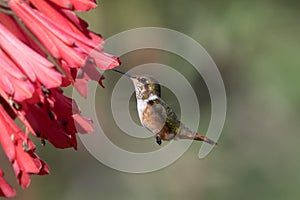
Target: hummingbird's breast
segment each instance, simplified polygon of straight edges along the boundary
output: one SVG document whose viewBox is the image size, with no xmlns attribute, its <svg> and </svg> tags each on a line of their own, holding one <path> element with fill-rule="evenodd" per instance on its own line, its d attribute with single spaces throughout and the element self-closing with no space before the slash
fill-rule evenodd
<svg viewBox="0 0 300 200">
<path fill-rule="evenodd" d="M 147 107 L 147 101 L 140 99 L 138 100 L 137 101 L 137 105 L 139 118 L 142 125 L 144 126 L 144 124 L 142 120 L 143 118 L 143 113 L 144 111 Z"/>
<path fill-rule="evenodd" d="M 142 118 L 143 120 L 143 114 L 146 109 L 148 105 L 148 102 L 158 98 L 159 97 L 155 95 L 151 95 L 147 98 L 149 99 L 145 99 L 137 98 L 137 108 L 140 121 L 143 126 L 144 124 Z"/>
<path fill-rule="evenodd" d="M 157 134 L 163 131 L 164 132 L 168 132 L 168 127 L 166 126 L 166 122 L 167 114 L 165 108 L 159 103 L 157 98 L 150 98 L 152 99 L 142 100 L 138 100 L 138 111 L 140 120 L 142 125 L 152 132 L 152 133 Z"/>
</svg>

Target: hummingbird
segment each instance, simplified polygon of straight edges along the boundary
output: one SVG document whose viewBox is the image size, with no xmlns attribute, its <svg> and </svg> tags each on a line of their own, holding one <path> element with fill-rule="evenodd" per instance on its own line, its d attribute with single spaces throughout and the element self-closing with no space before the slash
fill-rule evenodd
<svg viewBox="0 0 300 200">
<path fill-rule="evenodd" d="M 135 94 L 137 102 L 137 109 L 139 118 L 142 125 L 155 135 L 157 144 L 160 145 L 162 144 L 162 140 L 169 141 L 176 138 L 183 139 L 190 139 L 194 140 L 203 141 L 209 144 L 213 145 L 217 145 L 217 143 L 206 137 L 200 134 L 193 131 L 183 124 L 178 118 L 176 114 L 172 109 L 161 97 L 161 87 L 157 80 L 151 77 L 140 75 L 142 76 L 134 76 L 130 75 L 118 70 L 114 69 L 112 70 L 122 74 L 123 74 L 129 77 L 133 83 L 135 90 Z"/>
</svg>

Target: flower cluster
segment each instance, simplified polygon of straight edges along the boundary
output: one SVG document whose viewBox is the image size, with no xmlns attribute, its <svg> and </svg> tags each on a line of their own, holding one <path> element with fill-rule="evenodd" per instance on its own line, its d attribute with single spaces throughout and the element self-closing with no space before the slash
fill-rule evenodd
<svg viewBox="0 0 300 200">
<path fill-rule="evenodd" d="M 92 80 L 98 81 L 101 86 L 104 78 L 97 69 L 104 70 L 113 68 L 119 65 L 118 58 L 104 53 L 102 47 L 103 40 L 101 36 L 88 30 L 88 24 L 76 15 L 73 11 L 87 11 L 96 7 L 96 0 L 1 0 L 0 5 L 0 72 L 1 76 L 0 83 L 0 143 L 7 157 L 13 168 L 19 184 L 26 189 L 30 183 L 30 175 L 35 174 L 40 175 L 49 174 L 48 165 L 35 154 L 35 146 L 28 137 L 29 133 L 41 139 L 43 145 L 47 140 L 56 147 L 61 148 L 77 147 L 76 133 L 88 133 L 93 132 L 92 121 L 82 116 L 80 111 L 73 99 L 66 97 L 63 93 L 62 87 L 73 85 L 83 97 L 87 97 L 87 81 Z M 3 172 L 0 167 L 0 196 L 9 197 L 15 196 L 15 190 L 5 181 Z M 15 123 L 16 117 L 24 124 L 20 129 Z"/>
</svg>

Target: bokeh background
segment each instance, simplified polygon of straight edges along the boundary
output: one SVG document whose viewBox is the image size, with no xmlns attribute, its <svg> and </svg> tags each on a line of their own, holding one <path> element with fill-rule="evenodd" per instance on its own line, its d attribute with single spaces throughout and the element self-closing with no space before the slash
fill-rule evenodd
<svg viewBox="0 0 300 200">
<path fill-rule="evenodd" d="M 159 0 L 101 0 L 97 9 L 80 15 L 89 22 L 91 29 L 102 34 L 106 38 L 123 31 L 134 28 L 149 26 L 169 28 L 186 34 L 199 42 L 208 52 L 214 60 L 222 74 L 227 93 L 228 107 L 227 117 L 224 129 L 219 141 L 220 145 L 203 160 L 197 158 L 200 143 L 194 143 L 188 151 L 177 161 L 167 168 L 147 174 L 127 174 L 106 167 L 91 156 L 80 142 L 78 151 L 70 150 L 58 150 L 49 145 L 37 149 L 38 153 L 51 167 L 51 175 L 42 177 L 33 176 L 30 188 L 26 190 L 18 189 L 17 199 L 45 200 L 56 199 L 72 200 L 113 199 L 167 199 L 178 200 L 186 199 L 225 200 L 240 199 L 259 200 L 300 199 L 300 166 L 299 145 L 300 91 L 299 87 L 300 41 L 300 4 L 293 1 L 278 1 L 259 0 L 245 1 Z M 208 92 L 202 79 L 187 62 L 174 55 L 165 52 L 152 50 L 144 50 L 130 53 L 121 57 L 123 64 L 120 69 L 126 71 L 135 66 L 150 62 L 157 62 L 171 66 L 186 76 L 197 93 L 200 102 L 201 122 L 198 131 L 206 132 L 210 115 L 210 104 Z M 110 124 L 112 137 L 116 142 L 122 133 L 114 124 L 110 111 L 103 106 L 110 101 L 110 92 L 120 76 L 112 72 L 106 72 L 105 89 L 99 89 L 96 96 L 100 103 L 97 112 L 103 121 L 101 123 Z M 173 106 L 176 112 L 180 111 L 177 101 L 171 91 L 164 89 L 163 98 Z M 136 117 L 133 97 L 130 106 L 133 118 Z M 16 182 L 11 175 L 9 183 Z"/>
</svg>

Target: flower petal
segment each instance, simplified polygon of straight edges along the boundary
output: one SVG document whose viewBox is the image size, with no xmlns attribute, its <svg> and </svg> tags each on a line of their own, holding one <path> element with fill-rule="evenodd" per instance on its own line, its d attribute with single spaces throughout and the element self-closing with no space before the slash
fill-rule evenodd
<svg viewBox="0 0 300 200">
<path fill-rule="evenodd" d="M 4 178 L 4 174 L 2 170 L 0 168 L 0 196 L 5 197 L 15 197 L 16 195 L 16 191 L 8 184 Z"/>
<path fill-rule="evenodd" d="M 48 88 L 57 87 L 61 84 L 61 80 L 62 78 L 60 73 L 55 70 L 53 64 L 45 58 L 41 56 L 19 40 L 4 27 L 0 23 L 0 44 L 1 48 L 5 51 L 19 68 L 23 70 L 32 82 L 34 82 L 38 80 Z M 47 74 L 47 76 L 43 75 Z"/>
<path fill-rule="evenodd" d="M 96 7 L 97 5 L 95 0 L 63 0 L 65 1 L 57 0 L 49 0 L 60 6 L 64 8 L 71 9 L 77 11 L 87 11 Z"/>
</svg>

